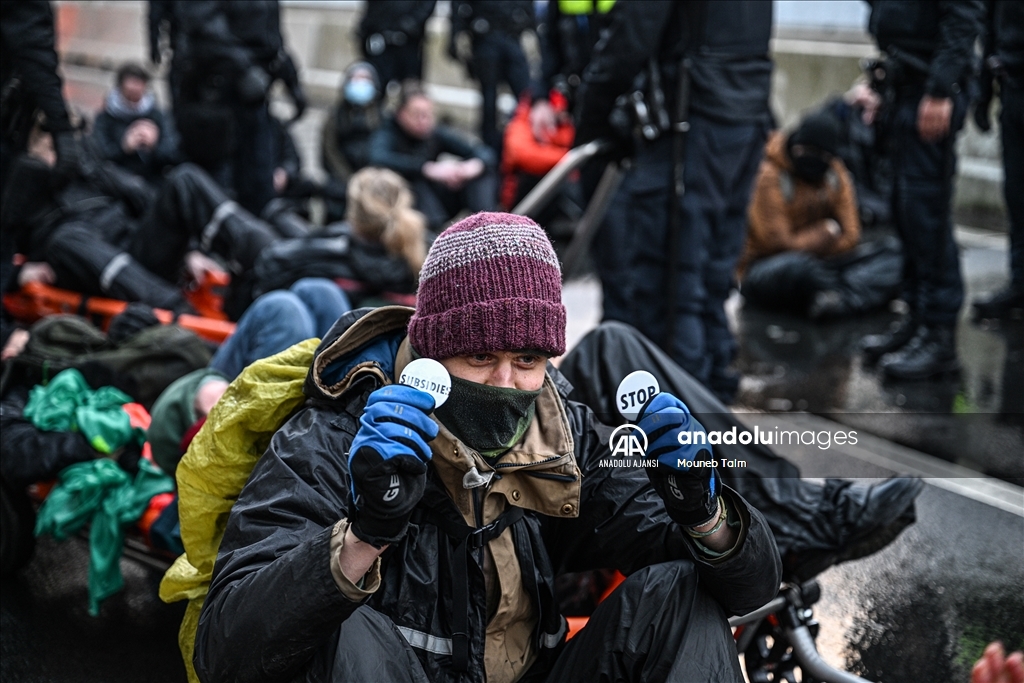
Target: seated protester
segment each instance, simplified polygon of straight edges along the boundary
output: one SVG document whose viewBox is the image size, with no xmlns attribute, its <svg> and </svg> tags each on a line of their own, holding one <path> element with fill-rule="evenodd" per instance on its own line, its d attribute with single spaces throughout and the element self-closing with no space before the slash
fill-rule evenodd
<svg viewBox="0 0 1024 683">
<path fill-rule="evenodd" d="M 55 162 L 51 135 L 35 128 L 28 153 L 15 160 L 0 211 L 0 223 L 5 234 L 3 259 L 8 262 L 18 252 L 31 262 L 46 262 L 53 268 L 55 285 L 93 295 L 143 302 L 151 306 L 179 311 L 189 310 L 177 282 L 187 264 L 194 279 L 203 271 L 220 268 L 204 255 L 215 255 L 228 265 L 234 277 L 232 285 L 235 318 L 248 303 L 248 277 L 259 251 L 280 237 L 270 226 L 237 206 L 205 172 L 191 164 L 182 164 L 170 172 L 158 193 L 139 178 L 110 163 L 97 160 L 86 153 L 75 177 L 62 187 L 51 181 Z"/>
<path fill-rule="evenodd" d="M 382 118 L 381 102 L 382 94 L 377 72 L 368 62 L 356 62 L 346 69 L 338 102 L 329 113 L 321 131 L 321 144 L 322 164 L 329 176 L 326 187 L 328 198 L 328 222 L 341 220 L 345 212 L 345 189 L 352 174 L 369 164 L 370 137 L 380 127 Z"/>
<path fill-rule="evenodd" d="M 749 226 L 745 248 L 737 269 L 743 295 L 750 304 L 817 318 L 837 317 L 874 308 L 888 302 L 899 292 L 899 253 L 890 245 L 864 245 L 854 251 L 861 233 L 856 198 L 850 175 L 837 154 L 841 130 L 833 117 L 818 112 L 804 119 L 790 135 L 776 130 L 769 139 L 748 210 Z"/>
<path fill-rule="evenodd" d="M 416 198 L 416 208 L 426 215 L 429 228 L 436 232 L 461 211 L 474 212 L 493 208 L 496 200 L 496 182 L 494 174 L 494 154 L 486 145 L 472 142 L 453 129 L 436 124 L 433 103 L 418 83 L 408 81 L 402 88 L 394 117 L 386 121 L 372 136 L 370 147 L 370 165 L 392 169 L 408 180 Z M 442 154 L 460 156 L 460 160 L 438 160 Z"/>
<path fill-rule="evenodd" d="M 353 175 L 348 185 L 347 221 L 327 226 L 323 231 L 298 240 L 283 240 L 265 249 L 255 264 L 256 288 L 260 292 L 283 288 L 303 277 L 322 277 L 349 280 L 349 295 L 358 306 L 380 305 L 380 294 L 411 294 L 415 292 L 417 278 L 426 253 L 427 237 L 424 216 L 412 208 L 413 197 L 404 178 L 387 169 L 365 168 Z"/>
<path fill-rule="evenodd" d="M 144 68 L 134 63 L 127 63 L 117 70 L 116 86 L 109 91 L 102 111 L 96 116 L 91 137 L 101 159 L 108 160 L 130 172 L 141 176 L 150 182 L 159 182 L 166 167 L 179 163 L 178 137 L 170 116 L 158 108 L 153 92 L 149 88 L 150 76 Z"/>
<path fill-rule="evenodd" d="M 554 127 L 536 131 L 531 124 L 531 106 L 528 97 L 521 101 L 514 116 L 505 129 L 501 167 L 502 181 L 500 203 L 503 209 L 510 210 L 532 190 L 542 177 L 552 169 L 572 147 L 575 130 L 568 112 L 566 99 L 558 91 L 552 91 L 549 98 L 556 115 Z"/>
<path fill-rule="evenodd" d="M 610 431 L 584 406 L 564 398 L 570 387 L 547 359 L 565 352 L 565 319 L 558 260 L 544 231 L 527 217 L 481 212 L 450 227 L 433 243 L 421 272 L 417 309 L 390 307 L 352 312 L 338 321 L 317 349 L 305 384 L 306 402 L 281 426 L 256 464 L 230 513 L 198 625 L 193 662 L 200 680 L 511 681 L 523 679 L 564 683 L 601 680 L 741 681 L 742 676 L 726 617 L 760 607 L 777 593 L 780 577 L 779 554 L 762 515 L 722 483 L 712 467 L 677 469 L 679 459 L 711 459 L 675 439 L 679 429 L 702 430 L 679 399 L 663 392 L 647 405 L 638 425 L 651 435 L 652 469 L 608 467 Z M 553 591 L 555 573 L 614 567 L 629 575 L 570 642 Z M 417 356 L 438 360 L 453 377 L 449 399 L 437 409 L 431 395 L 394 382 Z"/>
<path fill-rule="evenodd" d="M 234 333 L 224 341 L 206 368 L 194 371 L 173 382 L 156 400 L 151 411 L 152 421 L 147 436 L 155 460 L 162 469 L 173 476 L 178 463 L 185 450 L 183 440 L 197 431 L 213 406 L 223 394 L 230 382 L 249 364 L 277 353 L 307 339 L 324 336 L 333 324 L 351 308 L 347 298 L 337 285 L 326 279 L 308 278 L 296 282 L 290 289 L 270 292 L 258 298 L 243 314 Z"/>
</svg>

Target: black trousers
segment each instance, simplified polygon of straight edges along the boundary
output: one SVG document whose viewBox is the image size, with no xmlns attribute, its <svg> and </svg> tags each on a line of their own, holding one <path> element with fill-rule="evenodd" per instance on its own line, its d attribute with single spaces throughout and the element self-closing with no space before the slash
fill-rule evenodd
<svg viewBox="0 0 1024 683">
<path fill-rule="evenodd" d="M 741 289 L 747 304 L 770 310 L 777 310 L 799 315 L 807 315 L 817 293 L 831 291 L 840 297 L 834 314 L 856 315 L 883 306 L 899 295 L 901 287 L 900 274 L 902 255 L 898 241 L 894 237 L 876 242 L 863 243 L 843 254 L 826 259 L 801 251 L 784 252 L 763 258 L 751 264 L 746 272 Z"/>
<path fill-rule="evenodd" d="M 1024 82 L 1020 81 L 1014 82 L 1005 77 L 1001 83 L 1001 116 L 1000 120 L 1005 177 L 1004 184 L 1004 191 L 1010 223 L 1012 284 L 1017 291 L 1024 292 L 1024 194 L 1021 190 L 1024 186 Z"/>
<path fill-rule="evenodd" d="M 377 71 L 380 83 L 385 86 L 392 81 L 401 82 L 408 79 L 422 80 L 423 62 L 423 37 L 400 46 L 394 45 L 387 45 L 382 53 L 375 55 L 369 54 L 364 43 L 364 57 Z"/>
<path fill-rule="evenodd" d="M 412 183 L 412 188 L 415 198 L 415 208 L 425 215 L 429 229 L 438 233 L 450 219 L 463 210 L 474 212 L 493 210 L 496 204 L 497 190 L 497 179 L 492 171 L 488 170 L 469 182 L 459 190 L 452 190 L 442 184 L 421 178 Z"/>
<path fill-rule="evenodd" d="M 492 31 L 480 36 L 476 36 L 473 45 L 473 64 L 474 74 L 480 83 L 482 99 L 481 124 L 480 134 L 483 141 L 494 150 L 501 150 L 502 133 L 498 129 L 497 106 L 497 88 L 502 82 L 507 83 L 516 98 L 529 86 L 529 67 L 518 38 L 500 31 Z"/>
<path fill-rule="evenodd" d="M 665 138 L 638 152 L 635 165 L 619 190 L 599 239 L 606 243 L 596 248 L 605 254 L 596 258 L 606 302 L 605 319 L 616 319 L 638 328 L 645 336 L 659 344 L 682 368 L 705 385 L 715 387 L 717 378 L 726 375 L 738 349 L 725 316 L 724 304 L 734 283 L 734 271 L 746 233 L 746 210 L 752 185 L 763 154 L 766 122 L 728 124 L 693 115 L 687 139 L 684 166 L 685 191 L 680 206 L 681 231 L 676 258 L 674 306 L 669 310 L 666 297 L 672 260 L 667 246 L 673 189 L 672 140 Z"/>
<path fill-rule="evenodd" d="M 743 680 L 732 635 L 723 609 L 701 588 L 693 563 L 684 560 L 646 567 L 629 577 L 597 608 L 586 626 L 553 657 L 543 657 L 523 676 L 524 683 L 592 683 L 596 681 L 700 681 L 704 683 L 739 683 Z M 322 677 L 336 683 L 387 681 L 391 683 L 429 683 L 412 646 L 390 619 L 365 606 L 358 609 L 341 627 L 330 674 Z M 421 647 L 444 648 L 446 639 L 417 642 Z"/>
<path fill-rule="evenodd" d="M 917 129 L 917 115 L 922 93 L 911 90 L 900 93 L 887 117 L 888 133 L 893 155 L 894 186 L 892 200 L 894 222 L 903 245 L 903 297 L 914 314 L 923 324 L 940 327 L 954 327 L 963 301 L 963 283 L 960 269 L 958 245 L 954 242 L 951 208 L 956 161 L 955 138 L 964 121 L 967 108 L 967 97 L 963 94 L 955 96 L 950 133 L 939 142 L 924 142 Z"/>
<path fill-rule="evenodd" d="M 269 226 L 234 203 L 205 172 L 192 164 L 183 164 L 170 173 L 158 196 L 140 219 L 133 219 L 122 211 L 105 213 L 101 216 L 81 215 L 54 229 L 47 246 L 47 260 L 57 273 L 57 285 L 90 294 L 142 302 L 155 307 L 177 309 L 185 304 L 180 290 L 176 285 L 186 251 L 197 246 L 205 252 L 222 256 L 238 280 L 245 280 L 262 248 L 279 238 Z"/>
</svg>

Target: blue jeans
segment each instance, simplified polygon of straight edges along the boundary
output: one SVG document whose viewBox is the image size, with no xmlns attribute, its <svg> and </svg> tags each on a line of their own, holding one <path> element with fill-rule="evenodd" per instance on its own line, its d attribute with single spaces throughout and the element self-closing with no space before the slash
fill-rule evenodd
<svg viewBox="0 0 1024 683">
<path fill-rule="evenodd" d="M 280 352 L 306 339 L 323 336 L 340 316 L 352 309 L 350 303 L 344 292 L 332 281 L 322 278 L 304 278 L 294 283 L 289 290 L 272 291 L 259 297 L 239 319 L 235 333 L 224 342 L 208 365 L 233 380 L 248 364 Z"/>
</svg>

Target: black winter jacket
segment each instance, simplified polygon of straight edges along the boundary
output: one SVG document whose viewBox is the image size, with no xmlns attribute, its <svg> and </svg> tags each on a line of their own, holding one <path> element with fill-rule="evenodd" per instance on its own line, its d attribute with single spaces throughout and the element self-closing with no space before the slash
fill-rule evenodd
<svg viewBox="0 0 1024 683">
<path fill-rule="evenodd" d="M 503 0 L 497 3 L 490 0 L 454 0 L 451 9 L 451 35 L 455 36 L 462 31 L 469 31 L 475 36 L 481 36 L 493 31 L 505 33 L 514 36 L 519 36 L 523 31 L 535 29 L 534 9 L 532 0 Z"/>
<path fill-rule="evenodd" d="M 466 159 L 479 158 L 490 168 L 494 168 L 495 160 L 493 152 L 487 146 L 472 141 L 459 132 L 444 126 L 437 126 L 431 136 L 424 140 L 414 138 L 406 134 L 393 118 L 387 120 L 370 137 L 369 165 L 379 167 L 389 168 L 411 181 L 422 178 L 422 166 L 429 161 L 435 161 L 443 152 Z"/>
<path fill-rule="evenodd" d="M 983 0 L 869 0 L 872 7 L 868 30 L 875 38 L 880 49 L 898 57 L 901 53 L 928 65 L 927 74 L 910 68 L 906 70 L 906 79 L 923 85 L 925 94 L 942 98 L 948 97 L 960 91 L 974 66 L 974 44 L 981 30 L 985 10 Z"/>
<path fill-rule="evenodd" d="M 55 50 L 54 18 L 50 4 L 47 0 L 22 0 L 0 4 L 0 84 L 6 89 L 10 80 L 18 77 L 26 97 L 25 102 L 29 107 L 39 107 L 46 115 L 48 129 L 53 132 L 70 130 L 71 126 L 61 92 L 62 84 L 57 71 L 58 59 Z M 4 101 L 5 109 L 14 103 Z"/>
<path fill-rule="evenodd" d="M 611 24 L 599 43 L 585 72 L 578 107 L 578 144 L 610 133 L 608 118 L 617 96 L 626 91 L 653 57 L 660 65 L 668 112 L 674 113 L 679 66 L 687 56 L 691 61 L 690 76 L 689 111 L 723 122 L 767 121 L 769 117 L 768 101 L 772 64 L 768 54 L 772 20 L 772 3 L 767 0 L 739 0 L 732 2 L 668 2 L 655 0 L 618 2 L 610 14 Z"/>
<path fill-rule="evenodd" d="M 425 25 L 436 7 L 436 0 L 390 0 L 386 2 L 365 2 L 365 11 L 359 25 L 359 35 L 364 41 L 374 34 L 382 34 L 388 43 L 396 45 L 403 44 L 408 40 L 422 40 L 425 32 Z"/>
<path fill-rule="evenodd" d="M 1015 80 L 1024 84 L 1024 0 L 989 0 L 987 4 L 986 23 L 983 39 L 985 56 L 995 55 L 1003 67 Z"/>
<path fill-rule="evenodd" d="M 178 136 L 170 117 L 155 106 L 147 112 L 123 116 L 111 113 L 105 109 L 98 114 L 95 120 L 91 136 L 100 157 L 110 161 L 130 172 L 151 181 L 159 180 L 165 168 L 181 161 L 178 149 Z M 140 119 L 148 119 L 154 123 L 161 132 L 156 148 L 149 150 L 126 153 L 122 147 L 122 140 L 126 131 L 130 125 Z"/>
<path fill-rule="evenodd" d="M 329 546 L 333 526 L 348 516 L 351 502 L 346 454 L 368 395 L 393 374 L 392 359 L 367 357 L 366 346 L 374 340 L 402 338 L 411 309 L 389 308 L 351 311 L 338 321 L 319 346 L 305 388 L 307 403 L 274 435 L 269 448 L 257 464 L 230 515 L 199 624 L 195 653 L 196 670 L 205 683 L 283 680 L 327 680 L 342 623 L 360 606 L 343 595 L 331 575 Z M 746 532 L 734 554 L 715 565 L 704 560 L 681 529 L 671 521 L 642 470 L 599 467 L 599 459 L 607 457 L 609 429 L 598 422 L 588 407 L 563 399 L 570 387 L 555 369 L 548 370 L 565 405 L 582 482 L 577 517 L 547 517 L 526 509 L 521 521 L 504 532 L 512 533 L 525 588 L 532 597 L 538 619 L 534 637 L 538 653 L 564 642 L 563 621 L 553 597 L 555 573 L 613 567 L 629 573 L 651 564 L 689 558 L 697 567 L 702 586 L 730 613 L 744 613 L 761 605 L 776 595 L 781 565 L 771 532 L 760 514 L 729 492 L 745 520 Z M 451 501 L 431 483 L 424 501 L 434 499 L 433 507 L 421 503 L 405 538 L 382 555 L 380 588 L 365 603 L 399 626 L 443 639 L 452 639 L 453 589 L 450 575 L 456 544 L 435 524 L 436 512 Z M 451 670 L 451 656 L 415 650 L 430 681 L 484 681 L 483 660 L 486 602 L 481 550 L 469 564 L 469 672 L 463 677 Z M 324 392 L 324 373 L 335 364 L 353 368 L 331 396 Z M 346 355 L 343 341 L 353 347 Z"/>
<path fill-rule="evenodd" d="M 173 22 L 180 34 L 181 44 L 189 58 L 200 64 L 206 64 L 223 60 L 232 65 L 239 72 L 254 64 L 267 69 L 284 47 L 280 27 L 280 12 L 277 0 L 249 0 L 245 3 L 231 0 L 190 0 L 175 2 Z"/>
</svg>

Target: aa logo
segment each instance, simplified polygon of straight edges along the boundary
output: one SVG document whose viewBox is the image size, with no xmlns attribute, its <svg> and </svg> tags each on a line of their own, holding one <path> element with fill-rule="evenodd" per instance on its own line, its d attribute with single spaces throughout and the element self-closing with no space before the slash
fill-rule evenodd
<svg viewBox="0 0 1024 683">
<path fill-rule="evenodd" d="M 648 438 L 644 431 L 636 425 L 626 423 L 616 428 L 609 437 L 609 446 L 612 456 L 631 457 L 644 457 L 648 446 Z"/>
</svg>

